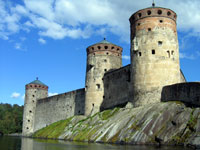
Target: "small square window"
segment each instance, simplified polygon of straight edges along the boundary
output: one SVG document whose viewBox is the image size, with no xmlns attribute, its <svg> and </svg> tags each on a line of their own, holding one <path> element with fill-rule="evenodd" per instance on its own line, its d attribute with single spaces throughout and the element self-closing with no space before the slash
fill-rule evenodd
<svg viewBox="0 0 200 150">
<path fill-rule="evenodd" d="M 153 48 L 152 52 L 153 56 L 155 54 L 155 50 Z"/>
<path fill-rule="evenodd" d="M 100 89 L 100 84 L 96 84 L 96 89 Z"/>
<path fill-rule="evenodd" d="M 158 45 L 160 46 L 164 43 L 162 41 L 158 41 Z"/>
</svg>

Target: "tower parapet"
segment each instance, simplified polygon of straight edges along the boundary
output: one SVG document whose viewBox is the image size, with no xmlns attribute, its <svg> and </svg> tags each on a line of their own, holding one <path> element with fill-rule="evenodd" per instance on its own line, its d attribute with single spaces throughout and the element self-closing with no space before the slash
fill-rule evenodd
<svg viewBox="0 0 200 150">
<path fill-rule="evenodd" d="M 135 13 L 130 17 L 131 35 L 131 79 L 133 90 L 132 94 L 133 98 L 132 102 L 135 107 L 147 104 L 159 102 L 161 97 L 161 90 L 163 86 L 181 82 L 180 81 L 180 74 L 179 53 L 179 49 L 177 35 L 176 24 L 176 20 L 177 16 L 175 12 L 171 10 L 166 8 L 156 7 L 150 7 L 145 9 L 140 10 Z"/>
<path fill-rule="evenodd" d="M 121 67 L 122 65 L 122 59 L 121 57 L 122 53 L 122 49 L 121 47 L 111 43 L 104 39 L 104 40 L 87 48 L 87 65 L 86 72 L 85 93 L 85 115 L 90 115 L 92 114 L 100 111 L 100 106 L 104 98 L 104 89 L 103 80 L 104 74 L 110 70 L 117 69 Z"/>
<path fill-rule="evenodd" d="M 28 136 L 31 135 L 34 131 L 35 112 L 36 107 L 36 103 L 38 99 L 45 98 L 48 96 L 48 86 L 43 83 L 42 82 L 38 80 L 38 77 L 37 79 L 30 83 L 25 86 L 26 87 L 25 98 L 24 108 L 23 117 L 23 126 L 22 133 L 24 136 Z"/>
</svg>

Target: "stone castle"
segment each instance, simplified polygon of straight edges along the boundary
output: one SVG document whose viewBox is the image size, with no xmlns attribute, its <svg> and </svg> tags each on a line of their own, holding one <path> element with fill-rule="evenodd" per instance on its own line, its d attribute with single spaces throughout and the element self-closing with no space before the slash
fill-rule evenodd
<svg viewBox="0 0 200 150">
<path fill-rule="evenodd" d="M 177 16 L 175 12 L 169 9 L 154 6 L 147 8 L 138 11 L 131 16 L 129 20 L 130 21 L 131 41 L 131 64 L 122 67 L 122 48 L 107 41 L 106 39 L 87 48 L 87 62 L 85 88 L 80 89 L 54 96 L 48 97 L 48 86 L 37 79 L 34 81 L 26 85 L 26 90 L 23 120 L 23 135 L 27 136 L 30 135 L 36 131 L 53 123 L 76 115 L 84 115 L 88 116 L 100 111 L 107 109 L 111 109 L 115 107 L 137 107 L 154 103 L 158 103 L 162 101 L 168 101 L 179 100 L 191 105 L 200 105 L 200 87 L 199 83 L 187 83 L 184 76 L 180 69 L 179 54 L 179 48 L 177 36 L 176 22 Z"/>
</svg>

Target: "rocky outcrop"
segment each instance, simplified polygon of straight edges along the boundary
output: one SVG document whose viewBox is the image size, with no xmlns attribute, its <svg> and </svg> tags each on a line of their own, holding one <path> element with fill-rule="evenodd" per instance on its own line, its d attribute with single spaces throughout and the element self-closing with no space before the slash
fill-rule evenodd
<svg viewBox="0 0 200 150">
<path fill-rule="evenodd" d="M 107 110 L 96 114 L 90 117 L 79 116 L 75 116 L 66 120 L 55 123 L 49 126 L 38 131 L 34 135 L 34 137 L 53 138 L 64 139 L 68 140 L 81 141 L 100 142 L 117 143 L 140 144 L 182 145 L 188 145 L 196 147 L 200 146 L 200 108 L 192 108 L 186 107 L 183 103 L 177 102 L 168 102 L 166 103 L 162 103 L 149 105 L 136 108 L 116 108 L 112 110 Z"/>
</svg>

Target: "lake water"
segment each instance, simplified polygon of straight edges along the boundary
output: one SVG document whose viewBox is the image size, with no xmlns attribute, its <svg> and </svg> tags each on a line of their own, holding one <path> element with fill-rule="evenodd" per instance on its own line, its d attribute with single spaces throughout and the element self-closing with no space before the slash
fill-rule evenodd
<svg viewBox="0 0 200 150">
<path fill-rule="evenodd" d="M 189 149 L 181 147 L 163 147 L 159 148 L 154 146 L 142 146 L 124 145 L 117 145 L 105 144 L 91 143 L 75 142 L 71 142 L 59 140 L 46 140 L 27 138 L 13 137 L 9 137 L 5 136 L 4 137 L 0 137 L 0 150 L 189 150 Z"/>
</svg>

